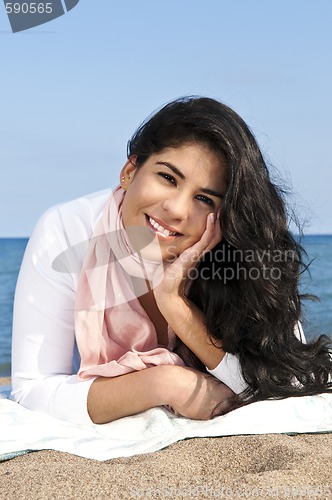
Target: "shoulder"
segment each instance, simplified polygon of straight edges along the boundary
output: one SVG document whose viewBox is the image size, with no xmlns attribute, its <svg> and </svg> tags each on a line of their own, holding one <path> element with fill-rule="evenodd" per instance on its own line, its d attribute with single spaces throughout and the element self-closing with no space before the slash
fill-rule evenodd
<svg viewBox="0 0 332 500">
<path fill-rule="evenodd" d="M 71 245 L 91 237 L 94 228 L 101 216 L 106 202 L 112 191 L 111 189 L 106 189 L 101 191 L 85 195 L 76 199 L 55 205 L 45 211 L 38 221 L 34 231 L 42 231 L 45 235 L 56 236 L 63 235 L 68 245 Z"/>
<path fill-rule="evenodd" d="M 105 190 L 83 196 L 73 200 L 53 206 L 43 213 L 36 225 L 29 240 L 26 252 L 27 257 L 30 255 L 32 262 L 37 262 L 40 264 L 45 261 L 47 265 L 69 249 L 73 249 L 75 253 L 75 258 L 79 267 L 96 224 L 102 215 L 105 204 L 112 191 L 111 189 Z"/>
</svg>

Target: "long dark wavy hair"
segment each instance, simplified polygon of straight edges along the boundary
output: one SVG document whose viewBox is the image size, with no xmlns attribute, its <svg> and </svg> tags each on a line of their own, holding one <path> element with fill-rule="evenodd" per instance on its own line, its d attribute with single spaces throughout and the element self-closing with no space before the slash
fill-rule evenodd
<svg viewBox="0 0 332 500">
<path fill-rule="evenodd" d="M 300 295 L 298 287 L 300 275 L 304 268 L 303 257 L 304 250 L 289 231 L 289 220 L 283 191 L 272 182 L 268 169 L 254 136 L 242 118 L 227 106 L 213 99 L 202 97 L 191 96 L 178 99 L 166 105 L 141 125 L 128 143 L 128 157 L 136 155 L 139 168 L 149 156 L 167 147 L 177 147 L 187 144 L 203 144 L 220 157 L 227 170 L 227 191 L 223 202 L 220 220 L 223 239 L 213 250 L 203 257 L 197 268 L 197 278 L 192 280 L 188 292 L 188 298 L 205 313 L 206 326 L 212 341 L 220 345 L 225 352 L 237 355 L 248 387 L 240 396 L 242 403 L 271 398 L 282 398 L 290 396 L 310 395 L 332 391 L 332 373 L 331 340 L 323 334 L 309 343 L 303 343 L 294 333 L 298 322 L 302 319 L 301 302 L 304 297 Z M 201 362 L 179 339 L 175 350 L 192 366 L 205 370 Z"/>
</svg>

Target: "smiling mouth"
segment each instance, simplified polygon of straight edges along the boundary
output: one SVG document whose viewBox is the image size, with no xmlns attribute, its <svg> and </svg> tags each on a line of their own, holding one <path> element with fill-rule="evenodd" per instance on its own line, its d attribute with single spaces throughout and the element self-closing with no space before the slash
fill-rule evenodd
<svg viewBox="0 0 332 500">
<path fill-rule="evenodd" d="M 147 215 L 146 214 L 147 221 L 150 228 L 156 233 L 164 238 L 168 238 L 172 237 L 172 238 L 183 235 L 181 233 L 175 231 L 172 231 L 166 228 L 159 224 L 156 220 L 151 217 Z"/>
</svg>

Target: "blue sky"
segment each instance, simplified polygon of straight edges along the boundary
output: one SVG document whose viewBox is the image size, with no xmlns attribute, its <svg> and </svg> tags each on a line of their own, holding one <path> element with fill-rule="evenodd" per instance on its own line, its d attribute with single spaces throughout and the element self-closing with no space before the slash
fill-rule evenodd
<svg viewBox="0 0 332 500">
<path fill-rule="evenodd" d="M 293 194 L 290 200 L 302 220 L 307 222 L 306 233 L 332 233 L 332 175 L 330 146 L 332 141 L 332 28 L 332 1 L 280 0 L 276 1 L 256 0 L 170 0 L 163 2 L 148 0 L 95 1 L 82 0 L 67 15 L 28 31 L 12 34 L 2 1 L 0 5 L 0 149 L 1 182 L 0 187 L 0 236 L 29 236 L 39 216 L 51 205 L 117 184 L 119 171 L 126 158 L 126 144 L 132 133 L 143 119 L 162 104 L 174 98 L 189 94 L 207 95 L 223 101 L 235 109 L 252 128 L 269 162 L 276 167 Z"/>
</svg>

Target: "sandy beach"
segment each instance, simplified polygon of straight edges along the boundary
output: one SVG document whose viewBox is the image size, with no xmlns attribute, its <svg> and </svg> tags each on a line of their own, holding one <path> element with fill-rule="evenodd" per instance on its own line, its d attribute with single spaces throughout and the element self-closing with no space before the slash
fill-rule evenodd
<svg viewBox="0 0 332 500">
<path fill-rule="evenodd" d="M 54 451 L 43 451 L 30 453 L 5 462 L 0 463 L 0 499 L 12 500 L 49 499 L 115 499 L 150 498 L 309 498 L 332 499 L 332 434 L 308 434 L 295 436 L 281 435 L 266 435 L 192 439 L 178 442 L 161 451 L 150 454 L 109 460 L 101 462 Z M 8 384 L 8 379 L 1 379 L 0 384 Z"/>
</svg>

